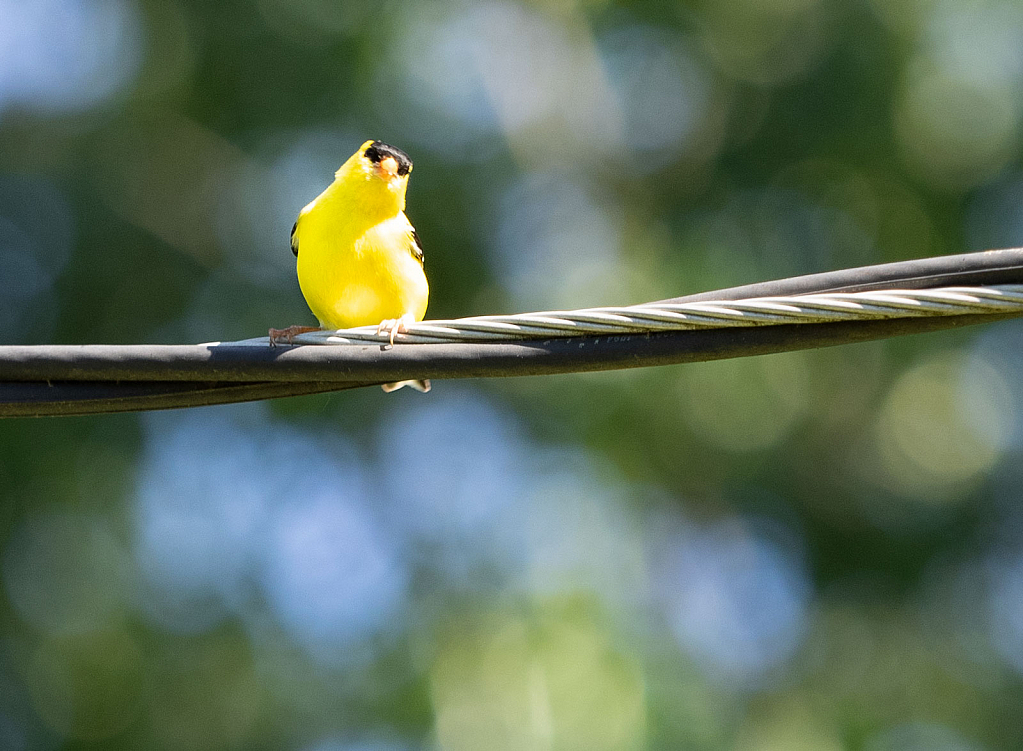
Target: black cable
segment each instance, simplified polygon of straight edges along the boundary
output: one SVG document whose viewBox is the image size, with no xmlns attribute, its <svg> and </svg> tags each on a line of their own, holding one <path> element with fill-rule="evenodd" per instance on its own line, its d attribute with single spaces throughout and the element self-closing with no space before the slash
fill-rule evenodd
<svg viewBox="0 0 1023 751">
<path fill-rule="evenodd" d="M 667 300 L 662 302 L 693 302 L 715 300 L 737 300 L 750 298 L 833 292 L 855 292 L 891 289 L 923 289 L 948 286 L 985 286 L 1007 284 L 1023 284 L 1023 248 L 1018 248 L 942 256 L 881 264 L 807 275 L 705 292 Z"/>
<path fill-rule="evenodd" d="M 369 384 L 307 383 L 245 383 L 141 382 L 75 381 L 47 383 L 29 382 L 0 383 L 0 417 L 73 416 L 91 414 L 204 406 L 337 391 Z"/>
<path fill-rule="evenodd" d="M 412 378 L 459 378 L 550 374 L 672 364 L 820 347 L 965 326 L 1013 317 L 1006 315 L 973 315 L 715 329 L 627 335 L 603 335 L 503 343 L 401 344 L 387 348 L 375 345 L 269 347 L 184 345 L 49 345 L 0 347 L 0 416 L 47 416 L 197 406 L 331 391 Z M 1023 283 L 1023 250 L 1005 250 L 894 263 L 792 278 L 676 298 L 675 302 L 785 295 L 827 291 L 847 291 L 963 285 Z"/>
<path fill-rule="evenodd" d="M 58 381 L 44 377 L 61 371 L 65 347 L 30 347 L 38 357 L 20 357 L 18 366 L 12 369 L 0 349 L 0 416 L 48 416 L 198 406 L 332 391 L 415 377 L 435 379 L 553 374 L 684 363 L 837 345 L 964 326 L 1014 317 L 1007 315 L 973 315 L 684 331 L 652 334 L 581 337 L 514 344 L 482 344 L 478 343 L 398 345 L 390 349 L 355 346 L 336 347 L 316 345 L 275 350 L 249 347 L 204 348 L 193 345 L 116 347 L 99 345 L 87 347 L 84 358 L 75 367 L 77 381 Z M 252 382 L 253 377 L 277 377 L 276 382 Z M 221 381 L 207 382 L 210 372 L 214 370 Z"/>
</svg>

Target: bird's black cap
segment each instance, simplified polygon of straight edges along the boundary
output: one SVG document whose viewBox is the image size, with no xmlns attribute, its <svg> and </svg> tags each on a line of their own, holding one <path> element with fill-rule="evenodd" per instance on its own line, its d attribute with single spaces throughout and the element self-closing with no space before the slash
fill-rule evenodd
<svg viewBox="0 0 1023 751">
<path fill-rule="evenodd" d="M 412 169 L 412 161 L 406 153 L 397 148 L 378 141 L 373 141 L 365 151 L 365 156 L 373 163 L 378 163 L 388 156 L 394 158 L 398 164 L 398 175 L 407 175 Z"/>
</svg>

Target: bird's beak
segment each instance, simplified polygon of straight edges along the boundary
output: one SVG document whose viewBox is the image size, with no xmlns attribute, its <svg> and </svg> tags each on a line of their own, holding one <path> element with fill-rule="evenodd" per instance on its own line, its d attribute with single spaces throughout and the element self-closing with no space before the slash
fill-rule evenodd
<svg viewBox="0 0 1023 751">
<path fill-rule="evenodd" d="M 380 161 L 380 168 L 384 176 L 389 179 L 394 178 L 397 174 L 399 166 L 397 160 L 393 157 L 389 156 Z"/>
</svg>

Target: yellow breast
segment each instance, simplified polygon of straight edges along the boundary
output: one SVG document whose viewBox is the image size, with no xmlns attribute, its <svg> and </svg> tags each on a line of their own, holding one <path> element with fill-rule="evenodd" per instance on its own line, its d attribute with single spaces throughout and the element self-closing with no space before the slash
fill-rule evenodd
<svg viewBox="0 0 1023 751">
<path fill-rule="evenodd" d="M 403 212 L 377 222 L 350 207 L 335 207 L 325 194 L 304 209 L 297 224 L 298 252 L 297 267 L 300 286 L 307 303 L 323 328 L 334 329 L 377 324 L 381 321 L 411 315 L 417 322 L 425 316 L 428 300 L 428 284 L 421 264 L 413 254 L 413 228 Z"/>
</svg>

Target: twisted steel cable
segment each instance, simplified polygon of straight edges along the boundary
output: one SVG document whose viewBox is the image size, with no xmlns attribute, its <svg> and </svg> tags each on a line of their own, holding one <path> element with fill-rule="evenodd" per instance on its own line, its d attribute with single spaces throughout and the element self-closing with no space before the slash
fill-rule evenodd
<svg viewBox="0 0 1023 751">
<path fill-rule="evenodd" d="M 778 296 L 729 301 L 679 303 L 663 302 L 621 307 L 604 307 L 565 311 L 552 311 L 496 316 L 481 316 L 444 320 L 427 320 L 409 325 L 395 336 L 395 342 L 406 344 L 473 342 L 518 342 L 524 340 L 563 337 L 648 333 L 720 328 L 861 321 L 910 317 L 948 316 L 970 314 L 1007 314 L 1023 312 L 1023 285 L 1013 284 L 984 287 L 951 287 L 915 290 L 895 290 Z M 389 344 L 390 334 L 372 326 L 344 330 L 307 332 L 294 337 L 294 344 L 340 345 L 362 343 Z M 233 346 L 265 346 L 270 343 L 267 337 L 229 343 Z"/>
</svg>

